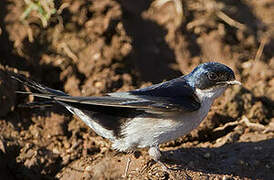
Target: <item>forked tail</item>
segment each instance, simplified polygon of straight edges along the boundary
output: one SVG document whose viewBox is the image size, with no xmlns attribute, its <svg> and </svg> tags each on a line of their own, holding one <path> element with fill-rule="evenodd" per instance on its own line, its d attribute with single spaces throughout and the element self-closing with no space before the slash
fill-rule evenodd
<svg viewBox="0 0 274 180">
<path fill-rule="evenodd" d="M 43 85 L 29 79 L 28 79 L 22 75 L 18 74 L 11 74 L 11 78 L 16 80 L 31 88 L 32 88 L 38 91 L 42 94 L 62 96 L 66 96 L 68 95 L 63 92 L 58 90 L 57 90 L 49 88 Z M 29 94 L 31 93 L 26 93 Z"/>
</svg>

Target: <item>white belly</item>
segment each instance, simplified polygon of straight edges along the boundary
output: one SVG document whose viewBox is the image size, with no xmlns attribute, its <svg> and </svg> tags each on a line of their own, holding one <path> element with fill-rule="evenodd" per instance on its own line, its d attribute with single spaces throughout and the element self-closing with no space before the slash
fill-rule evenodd
<svg viewBox="0 0 274 180">
<path fill-rule="evenodd" d="M 170 118 L 165 119 L 151 118 L 137 117 L 127 124 L 122 132 L 125 138 L 114 141 L 113 148 L 121 151 L 125 151 L 135 147 L 141 148 L 155 146 L 168 141 L 176 139 L 181 136 L 185 135 L 197 127 L 207 115 L 210 108 L 212 102 L 204 102 L 199 110 L 194 112 L 189 113 L 185 113 L 179 114 Z"/>
</svg>

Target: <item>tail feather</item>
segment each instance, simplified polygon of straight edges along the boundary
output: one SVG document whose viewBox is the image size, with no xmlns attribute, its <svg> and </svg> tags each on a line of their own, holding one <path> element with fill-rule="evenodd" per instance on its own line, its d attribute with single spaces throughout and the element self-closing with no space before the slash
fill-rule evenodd
<svg viewBox="0 0 274 180">
<path fill-rule="evenodd" d="M 22 75 L 18 74 L 12 74 L 11 77 L 12 78 L 22 83 L 27 86 L 32 88 L 38 91 L 43 94 L 57 95 L 62 96 L 66 96 L 68 95 L 63 92 L 58 90 L 52 89 L 40 84 L 29 79 L 28 79 Z"/>
<path fill-rule="evenodd" d="M 32 95 L 33 96 L 42 98 L 56 100 L 54 98 L 60 95 L 50 94 L 43 93 L 39 93 L 27 92 L 17 91 L 15 92 L 19 94 L 23 94 Z"/>
<path fill-rule="evenodd" d="M 19 104 L 18 107 L 23 108 L 35 108 L 39 107 L 37 108 L 46 107 L 50 107 L 55 104 L 56 104 L 56 102 L 52 100 L 50 100 L 48 101 L 34 102 L 23 104 Z"/>
<path fill-rule="evenodd" d="M 29 79 L 20 74 L 16 74 L 14 73 L 10 74 L 9 72 L 10 77 L 27 86 L 39 92 L 39 93 L 28 92 L 22 91 L 17 91 L 15 92 L 19 94 L 34 95 L 32 96 L 43 98 L 48 100 L 41 101 L 37 101 L 25 104 L 19 104 L 18 107 L 30 108 L 41 107 L 51 106 L 59 102 L 54 99 L 57 96 L 68 96 L 68 95 L 61 91 L 49 88 L 43 85 Z"/>
</svg>

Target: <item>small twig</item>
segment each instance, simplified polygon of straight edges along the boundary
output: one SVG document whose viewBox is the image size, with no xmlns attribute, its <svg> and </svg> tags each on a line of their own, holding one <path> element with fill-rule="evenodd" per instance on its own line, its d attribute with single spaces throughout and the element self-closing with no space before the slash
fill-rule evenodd
<svg viewBox="0 0 274 180">
<path fill-rule="evenodd" d="M 223 12 L 221 11 L 219 11 L 216 13 L 217 17 L 218 17 L 224 21 L 231 26 L 233 26 L 241 30 L 245 30 L 246 28 L 247 27 L 243 24 L 231 18 Z"/>
<path fill-rule="evenodd" d="M 126 178 L 127 178 L 128 174 L 129 167 L 131 162 L 131 158 L 129 156 L 127 162 L 126 166 L 123 177 Z"/>
<path fill-rule="evenodd" d="M 59 8 L 57 11 L 57 15 L 58 13 L 60 15 L 64 9 L 70 6 L 70 4 L 68 3 L 63 3 Z"/>
<path fill-rule="evenodd" d="M 31 44 L 34 40 L 33 36 L 33 32 L 30 26 L 29 25 L 29 24 L 26 25 L 28 26 L 27 29 L 28 39 L 30 43 L 31 41 Z"/>
<path fill-rule="evenodd" d="M 263 52 L 263 50 L 267 41 L 267 37 L 264 37 L 261 41 L 258 49 L 255 57 L 255 61 L 259 61 Z"/>
<path fill-rule="evenodd" d="M 213 131 L 220 131 L 225 129 L 230 126 L 234 126 L 239 124 L 239 122 L 237 121 L 233 122 L 230 122 L 225 124 L 224 126 L 220 127 L 214 129 Z"/>
<path fill-rule="evenodd" d="M 0 141 L 0 150 L 4 153 L 6 153 L 6 150 L 5 145 L 3 141 L 3 138 L 1 136 Z"/>
<path fill-rule="evenodd" d="M 201 19 L 194 20 L 189 23 L 188 23 L 186 27 L 187 27 L 187 30 L 189 30 L 195 27 L 202 25 L 206 22 L 206 19 L 205 18 L 201 18 Z"/>
<path fill-rule="evenodd" d="M 244 122 L 246 126 L 251 127 L 257 128 L 260 129 L 265 129 L 265 127 L 263 125 L 255 123 L 250 122 L 248 118 L 244 115 L 243 114 L 241 121 L 239 122 Z"/>
<path fill-rule="evenodd" d="M 268 127 L 261 133 L 265 134 L 270 132 L 274 132 L 274 128 L 272 127 Z"/>
<path fill-rule="evenodd" d="M 67 44 L 63 42 L 64 43 L 62 43 L 59 45 L 64 51 L 67 55 L 69 57 L 75 62 L 77 62 L 78 58 L 70 49 Z"/>
</svg>

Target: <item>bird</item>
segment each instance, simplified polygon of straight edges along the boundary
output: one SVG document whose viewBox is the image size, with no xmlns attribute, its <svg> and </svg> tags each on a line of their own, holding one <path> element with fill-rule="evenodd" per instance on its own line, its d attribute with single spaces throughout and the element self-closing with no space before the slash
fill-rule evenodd
<svg viewBox="0 0 274 180">
<path fill-rule="evenodd" d="M 134 151 L 139 148 L 148 148 L 148 153 L 152 160 L 156 161 L 166 168 L 166 167 L 161 161 L 161 151 L 158 149 L 160 144 L 176 139 L 187 134 L 197 127 L 207 115 L 215 99 L 222 95 L 227 88 L 232 85 L 241 85 L 241 83 L 235 79 L 235 75 L 232 69 L 225 65 L 217 62 L 207 62 L 199 65 L 189 74 L 164 82 L 146 87 L 125 92 L 121 92 L 109 93 L 103 96 L 91 96 L 87 97 L 79 96 L 71 96 L 61 91 L 47 87 L 17 74 L 11 77 L 34 89 L 39 93 L 29 92 L 24 92 L 37 97 L 47 99 L 47 102 L 60 104 L 73 114 L 77 116 L 88 126 L 99 135 L 111 141 L 113 149 L 123 152 L 129 152 Z"/>
</svg>

